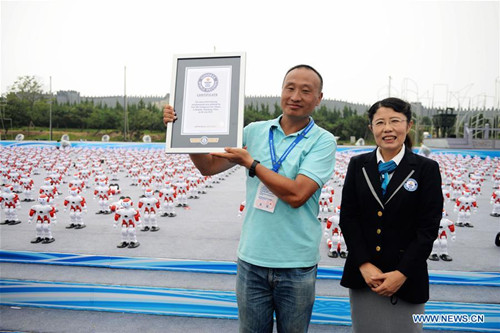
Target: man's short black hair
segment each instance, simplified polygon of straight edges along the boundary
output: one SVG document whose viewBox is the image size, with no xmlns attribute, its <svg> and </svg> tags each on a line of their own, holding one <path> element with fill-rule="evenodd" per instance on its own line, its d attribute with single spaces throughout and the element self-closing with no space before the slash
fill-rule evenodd
<svg viewBox="0 0 500 333">
<path fill-rule="evenodd" d="M 313 71 L 319 77 L 320 81 L 320 92 L 322 92 L 323 86 L 323 79 L 319 72 L 316 69 L 309 65 L 304 64 L 300 64 L 295 66 L 294 66 L 287 71 L 285 75 L 285 77 L 292 71 L 299 68 L 305 68 Z"/>
</svg>

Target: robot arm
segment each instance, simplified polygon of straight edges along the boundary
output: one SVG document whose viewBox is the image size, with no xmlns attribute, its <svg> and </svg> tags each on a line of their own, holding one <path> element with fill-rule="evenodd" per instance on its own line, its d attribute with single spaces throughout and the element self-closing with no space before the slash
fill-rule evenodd
<svg viewBox="0 0 500 333">
<path fill-rule="evenodd" d="M 31 209 L 29 213 L 29 217 L 28 222 L 30 225 L 33 221 L 33 216 L 35 215 L 36 211 L 33 209 Z"/>
<path fill-rule="evenodd" d="M 449 226 L 448 224 L 448 229 L 450 230 L 451 236 L 452 234 L 451 240 L 454 241 L 456 240 L 455 226 L 451 220 Z"/>
</svg>

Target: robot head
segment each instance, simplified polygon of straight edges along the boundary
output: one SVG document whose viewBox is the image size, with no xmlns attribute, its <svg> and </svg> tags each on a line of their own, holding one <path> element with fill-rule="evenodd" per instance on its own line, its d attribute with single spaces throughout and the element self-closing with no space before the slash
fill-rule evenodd
<svg viewBox="0 0 500 333">
<path fill-rule="evenodd" d="M 133 204 L 131 199 L 127 197 L 128 198 L 123 199 L 122 202 L 122 207 L 125 208 L 130 208 Z"/>
<path fill-rule="evenodd" d="M 443 218 L 447 216 L 448 215 L 445 209 L 443 209 L 442 212 L 442 216 Z"/>
<path fill-rule="evenodd" d="M 47 185 L 52 185 L 53 181 L 52 182 L 52 178 L 48 177 L 44 179 L 44 184 Z"/>
<path fill-rule="evenodd" d="M 72 187 L 69 192 L 71 195 L 78 195 L 79 193 L 79 192 L 78 188 L 74 187 Z"/>
<path fill-rule="evenodd" d="M 340 204 L 339 206 L 335 207 L 334 209 L 334 213 L 339 214 L 340 214 L 341 208 Z"/>
<path fill-rule="evenodd" d="M 148 197 L 152 197 L 153 195 L 153 190 L 151 188 L 147 188 L 146 190 L 145 188 L 145 196 Z"/>
<path fill-rule="evenodd" d="M 4 192 L 7 193 L 11 193 L 15 190 L 14 189 L 12 185 L 5 185 L 4 188 Z"/>
<path fill-rule="evenodd" d="M 40 204 L 45 205 L 49 203 L 50 199 L 47 195 L 43 194 L 39 196 L 38 201 Z"/>
<path fill-rule="evenodd" d="M 469 189 L 465 189 L 463 192 L 463 194 L 465 197 L 469 197 L 471 193 Z"/>
</svg>

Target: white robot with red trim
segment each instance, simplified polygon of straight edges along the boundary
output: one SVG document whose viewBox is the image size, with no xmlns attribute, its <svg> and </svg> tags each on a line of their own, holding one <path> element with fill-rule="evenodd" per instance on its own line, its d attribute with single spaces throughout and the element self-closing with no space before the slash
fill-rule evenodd
<svg viewBox="0 0 500 333">
<path fill-rule="evenodd" d="M 173 187 L 169 181 L 167 181 L 162 189 L 160 190 L 159 195 L 161 201 L 162 209 L 162 214 L 161 216 L 175 217 L 176 215 L 175 211 L 176 199 L 176 193 Z"/>
<path fill-rule="evenodd" d="M 33 198 L 33 188 L 34 182 L 29 173 L 25 172 L 27 173 L 23 173 L 19 182 L 22 188 L 22 192 L 24 196 L 24 197 L 23 201 L 27 202 L 31 202 L 36 200 Z"/>
<path fill-rule="evenodd" d="M 52 201 L 58 196 L 58 192 L 57 188 L 54 184 L 52 178 L 48 177 L 47 176 L 44 180 L 44 184 L 40 187 L 39 192 L 40 196 L 42 194 L 46 195 L 49 199 L 50 202 L 54 202 Z"/>
<path fill-rule="evenodd" d="M 71 189 L 75 187 L 78 189 L 79 193 L 82 193 L 85 189 L 86 188 L 85 181 L 84 182 L 81 178 L 80 180 L 80 174 L 78 173 L 74 173 L 73 177 L 68 183 L 68 188 L 71 192 Z"/>
<path fill-rule="evenodd" d="M 38 204 L 33 205 L 30 210 L 28 222 L 31 224 L 35 219 L 36 223 L 36 237 L 30 242 L 34 244 L 39 243 L 46 244 L 51 243 L 55 241 L 55 239 L 52 235 L 51 230 L 51 224 L 57 224 L 56 211 L 55 207 L 51 205 L 51 201 L 50 197 L 44 194 L 41 194 L 38 199 Z"/>
<path fill-rule="evenodd" d="M 119 248 L 136 248 L 141 244 L 137 241 L 136 232 L 136 226 L 138 227 L 141 225 L 140 212 L 133 207 L 133 201 L 127 197 L 122 199 L 120 205 L 116 207 L 114 219 L 115 221 L 113 227 L 117 227 L 118 223 L 120 223 L 121 229 L 121 242 L 116 246 Z"/>
<path fill-rule="evenodd" d="M 456 223 L 457 226 L 462 227 L 473 227 L 471 220 L 471 215 L 477 211 L 477 203 L 476 199 L 471 196 L 470 190 L 466 189 L 463 191 L 463 195 L 456 199 L 455 212 L 458 212 L 458 217 Z"/>
<path fill-rule="evenodd" d="M 449 190 L 448 186 L 443 183 L 441 185 L 443 197 L 445 201 L 452 201 L 451 194 L 450 190 Z"/>
<path fill-rule="evenodd" d="M 8 177 L 9 184 L 13 186 L 13 192 L 16 193 L 20 193 L 22 192 L 20 183 L 21 175 L 16 168 L 9 170 Z"/>
<path fill-rule="evenodd" d="M 16 225 L 22 222 L 18 219 L 17 210 L 21 208 L 20 202 L 18 194 L 14 193 L 14 187 L 11 185 L 5 185 L 1 194 L 0 199 L 0 205 L 3 209 L 5 220 L 0 223 L 1 224 Z"/>
<path fill-rule="evenodd" d="M 465 183 L 462 179 L 462 177 L 461 175 L 457 175 L 456 178 L 453 179 L 451 183 L 452 194 L 451 195 L 452 199 L 455 200 L 461 196 L 465 188 Z"/>
<path fill-rule="evenodd" d="M 80 190 L 76 187 L 70 188 L 70 195 L 65 198 L 64 203 L 64 211 L 66 212 L 69 207 L 70 223 L 65 229 L 71 229 L 73 228 L 78 229 L 82 229 L 86 227 L 85 223 L 83 221 L 82 214 L 87 212 L 87 207 L 85 198 L 80 195 Z"/>
<path fill-rule="evenodd" d="M 447 213 L 443 208 L 442 217 L 439 228 L 438 236 L 434 242 L 433 245 L 432 251 L 428 259 L 434 261 L 439 261 L 439 259 L 446 261 L 452 261 L 452 257 L 448 253 L 448 231 L 451 235 L 451 240 L 455 241 L 456 237 L 455 228 L 454 222 L 447 218 Z"/>
<path fill-rule="evenodd" d="M 493 206 L 492 213 L 491 211 L 490 216 L 496 217 L 500 217 L 500 189 L 495 189 L 492 194 L 491 197 L 490 202 Z"/>
<path fill-rule="evenodd" d="M 327 245 L 329 249 L 328 256 L 332 258 L 336 258 L 339 257 L 344 259 L 347 258 L 347 248 L 342 232 L 339 225 L 341 207 L 337 206 L 334 210 L 334 215 L 330 216 L 327 220 L 324 234 L 327 239 Z"/>
<path fill-rule="evenodd" d="M 333 200 L 334 192 L 333 188 L 328 188 L 325 184 L 321 190 L 321 192 L 319 200 L 319 211 L 318 218 L 320 221 L 324 221 L 326 222 L 328 218 L 332 211 Z"/>
<path fill-rule="evenodd" d="M 156 215 L 158 210 L 160 209 L 160 200 L 154 196 L 154 192 L 151 188 L 147 188 L 144 193 L 144 197 L 139 199 L 138 208 L 140 209 L 143 216 L 144 226 L 140 231 L 150 231 L 155 232 L 161 229 L 158 227 Z"/>
<path fill-rule="evenodd" d="M 152 174 L 152 187 L 154 188 L 155 192 L 159 192 L 162 188 L 165 181 L 165 175 L 160 165 L 156 165 Z"/>
<path fill-rule="evenodd" d="M 146 171 L 148 170 L 143 169 L 143 170 L 140 174 L 138 179 L 138 183 L 141 187 L 142 191 L 144 191 L 149 188 L 151 187 L 152 179 L 151 175 Z"/>
<path fill-rule="evenodd" d="M 189 186 L 186 180 L 183 175 L 178 175 L 177 181 L 175 184 L 174 189 L 176 192 L 178 203 L 177 201 L 177 206 L 188 207 L 187 199 L 188 199 Z"/>
<path fill-rule="evenodd" d="M 100 180 L 94 190 L 94 199 L 97 199 L 99 204 L 100 209 L 95 213 L 98 214 L 110 214 L 111 212 L 109 209 L 109 201 L 111 193 L 111 191 L 109 187 L 104 181 Z"/>
</svg>

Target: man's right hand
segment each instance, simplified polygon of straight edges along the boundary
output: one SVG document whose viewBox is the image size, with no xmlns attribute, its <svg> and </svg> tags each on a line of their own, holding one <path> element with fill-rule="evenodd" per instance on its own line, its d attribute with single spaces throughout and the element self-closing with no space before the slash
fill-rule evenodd
<svg viewBox="0 0 500 333">
<path fill-rule="evenodd" d="M 176 114 L 172 106 L 170 105 L 166 105 L 163 110 L 163 121 L 165 125 L 166 125 L 171 122 L 174 122 L 177 118 Z"/>
</svg>

